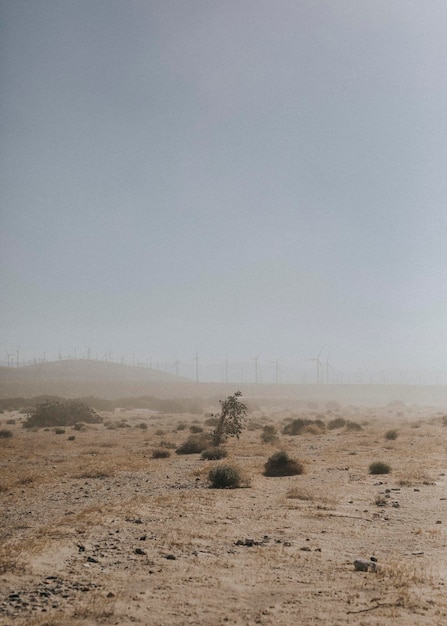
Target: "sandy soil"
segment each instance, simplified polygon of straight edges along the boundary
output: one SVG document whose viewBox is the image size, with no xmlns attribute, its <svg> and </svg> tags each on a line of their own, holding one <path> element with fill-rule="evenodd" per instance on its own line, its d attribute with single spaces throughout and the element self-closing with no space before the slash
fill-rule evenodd
<svg viewBox="0 0 447 626">
<path fill-rule="evenodd" d="M 240 440 L 228 440 L 229 462 L 237 464 L 250 486 L 229 490 L 210 489 L 207 479 L 209 469 L 220 461 L 202 461 L 200 455 L 177 455 L 172 448 L 170 458 L 152 459 L 153 450 L 185 441 L 191 426 L 207 428 L 204 415 L 159 415 L 146 411 L 118 411 L 104 416 L 105 423 L 58 434 L 52 429 L 32 432 L 22 427 L 23 415 L 6 413 L 0 416 L 0 430 L 9 429 L 14 436 L 0 439 L 0 623 L 32 626 L 113 624 L 182 625 L 255 624 L 412 625 L 447 624 L 447 561 L 446 557 L 447 491 L 446 429 L 441 411 L 422 407 L 347 408 L 292 411 L 285 404 L 252 413 Z M 280 432 L 291 419 L 301 416 L 328 422 L 338 416 L 361 424 L 362 430 L 335 429 L 317 430 L 292 437 L 281 434 L 276 442 L 268 444 L 261 442 L 262 426 L 273 423 Z M 279 448 L 305 464 L 304 475 L 269 479 L 263 475 L 264 462 Z M 369 463 L 379 460 L 390 464 L 391 474 L 369 475 Z M 356 571 L 353 560 L 377 558 L 377 571 Z M 384 434 L 394 427 L 398 438 L 389 441 Z"/>
</svg>

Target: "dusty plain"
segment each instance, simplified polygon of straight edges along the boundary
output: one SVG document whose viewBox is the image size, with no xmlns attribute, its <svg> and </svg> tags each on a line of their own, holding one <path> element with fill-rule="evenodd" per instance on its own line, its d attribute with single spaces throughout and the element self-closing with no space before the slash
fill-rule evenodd
<svg viewBox="0 0 447 626">
<path fill-rule="evenodd" d="M 259 399 L 239 440 L 229 439 L 227 462 L 238 465 L 246 481 L 244 488 L 211 490 L 207 478 L 210 467 L 223 461 L 203 461 L 200 454 L 178 455 L 175 450 L 196 428 L 213 429 L 205 422 L 218 405 L 205 406 L 203 414 L 164 414 L 153 411 L 119 409 L 102 415 L 104 422 L 57 433 L 54 428 L 33 430 L 23 428 L 24 415 L 17 412 L 0 414 L 0 430 L 10 430 L 13 436 L 0 438 L 0 624 L 26 626 L 154 625 L 304 625 L 447 625 L 447 430 L 445 413 L 438 407 L 392 404 L 372 408 L 328 405 L 292 407 L 285 398 L 267 406 Z M 304 475 L 270 478 L 263 476 L 264 462 L 278 449 L 305 463 Z M 361 430 L 345 428 L 311 428 L 297 436 L 281 434 L 285 426 L 298 416 L 327 423 L 338 417 L 360 424 Z M 373 460 L 388 463 L 393 470 L 387 475 L 370 475 L 367 468 Z M 356 571 L 353 560 L 377 558 L 377 571 Z M 272 443 L 262 443 L 263 426 L 274 425 L 280 436 Z M 168 458 L 153 458 L 153 451 L 161 449 L 170 450 Z M 398 432 L 394 441 L 386 438 L 385 433 L 392 428 Z"/>
</svg>

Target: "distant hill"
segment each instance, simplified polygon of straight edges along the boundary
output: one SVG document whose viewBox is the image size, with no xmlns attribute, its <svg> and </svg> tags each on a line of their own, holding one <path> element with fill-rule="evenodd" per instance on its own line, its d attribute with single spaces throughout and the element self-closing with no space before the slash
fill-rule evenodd
<svg viewBox="0 0 447 626">
<path fill-rule="evenodd" d="M 3 397 L 17 395 L 30 395 L 42 393 L 52 393 L 70 396 L 101 393 L 105 397 L 117 395 L 135 389 L 135 391 L 165 384 L 186 384 L 189 380 L 174 375 L 147 367 L 130 366 L 104 361 L 80 359 L 76 360 L 66 360 L 38 363 L 17 368 L 0 367 L 0 393 Z"/>
</svg>

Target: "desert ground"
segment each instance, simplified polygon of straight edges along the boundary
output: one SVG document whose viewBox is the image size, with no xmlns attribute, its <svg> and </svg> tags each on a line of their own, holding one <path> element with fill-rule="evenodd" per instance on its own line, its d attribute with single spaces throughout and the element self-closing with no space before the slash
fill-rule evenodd
<svg viewBox="0 0 447 626">
<path fill-rule="evenodd" d="M 285 399 L 264 405 L 261 398 L 251 411 L 240 439 L 230 438 L 225 445 L 229 456 L 223 461 L 204 461 L 199 454 L 176 454 L 174 450 L 196 430 L 211 431 L 210 414 L 219 408 L 212 404 L 200 414 L 173 414 L 133 409 L 102 412 L 103 423 L 56 429 L 24 429 L 25 415 L 17 411 L 0 414 L 0 430 L 12 433 L 0 438 L 0 623 L 32 626 L 111 625 L 288 625 L 292 624 L 371 625 L 447 624 L 447 457 L 447 418 L 440 407 L 392 404 L 377 407 L 335 406 L 331 403 L 294 407 Z M 304 465 L 303 475 L 268 477 L 262 474 L 268 457 L 282 449 Z M 207 478 L 211 467 L 223 462 L 237 465 L 244 479 L 241 488 L 212 489 Z M 283 434 L 283 428 L 299 417 L 315 421 L 298 435 Z M 369 465 L 377 460 L 390 465 L 390 474 L 369 474 Z M 354 560 L 372 558 L 378 565 L 363 572 L 355 569 Z M 265 425 L 273 426 L 278 435 L 271 443 L 261 440 Z M 153 458 L 160 449 L 170 453 L 165 458 Z M 344 426 L 327 427 L 337 417 Z"/>
</svg>

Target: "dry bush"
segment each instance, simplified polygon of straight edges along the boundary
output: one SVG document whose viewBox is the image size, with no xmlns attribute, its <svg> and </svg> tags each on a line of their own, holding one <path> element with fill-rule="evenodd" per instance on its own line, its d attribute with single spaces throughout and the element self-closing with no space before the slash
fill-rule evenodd
<svg viewBox="0 0 447 626">
<path fill-rule="evenodd" d="M 12 431 L 6 429 L 2 429 L 1 431 L 0 429 L 0 438 L 3 439 L 7 439 L 12 437 L 13 435 Z"/>
<path fill-rule="evenodd" d="M 346 423 L 346 419 L 339 417 L 332 419 L 328 422 L 327 427 L 330 430 L 339 429 L 345 427 Z"/>
<path fill-rule="evenodd" d="M 204 450 L 201 455 L 202 459 L 207 460 L 218 460 L 227 457 L 228 453 L 226 449 L 222 447 L 218 446 L 216 447 L 211 447 Z"/>
<path fill-rule="evenodd" d="M 76 475 L 75 478 L 82 479 L 100 479 L 113 477 L 114 473 L 113 469 L 102 466 L 93 466 L 86 469 L 79 474 Z"/>
<path fill-rule="evenodd" d="M 263 427 L 263 431 L 261 434 L 261 441 L 264 443 L 273 443 L 278 440 L 278 433 L 276 427 L 272 425 L 266 425 Z"/>
<path fill-rule="evenodd" d="M 185 440 L 176 450 L 176 454 L 197 454 L 203 452 L 210 444 L 211 440 L 211 436 L 207 433 L 203 433 L 198 435 L 192 435 Z"/>
<path fill-rule="evenodd" d="M 304 467 L 302 463 L 296 460 L 290 458 L 286 451 L 279 451 L 270 456 L 264 466 L 264 475 L 270 477 L 278 477 L 296 475 L 304 474 Z"/>
<path fill-rule="evenodd" d="M 392 441 L 397 439 L 398 435 L 398 433 L 396 429 L 391 429 L 387 431 L 386 431 L 384 436 L 386 440 L 388 440 Z"/>
<path fill-rule="evenodd" d="M 300 487 L 293 487 L 287 491 L 286 496 L 287 499 L 296 499 L 304 501 L 314 501 L 314 495 L 308 490 L 304 488 Z"/>
<path fill-rule="evenodd" d="M 152 453 L 152 458 L 157 459 L 164 458 L 168 458 L 170 457 L 170 453 L 168 449 L 164 448 L 165 449 L 155 449 Z"/>
<path fill-rule="evenodd" d="M 391 472 L 391 468 L 387 463 L 380 461 L 375 461 L 370 464 L 368 470 L 369 468 L 369 474 L 376 475 L 387 474 Z"/>
<path fill-rule="evenodd" d="M 236 488 L 241 486 L 242 478 L 239 470 L 236 466 L 228 464 L 222 464 L 210 469 L 208 476 L 208 480 L 211 487 L 216 489 L 231 488 Z"/>
<path fill-rule="evenodd" d="M 24 428 L 40 427 L 71 426 L 79 422 L 96 423 L 102 422 L 102 418 L 92 409 L 83 403 L 77 400 L 67 400 L 57 401 L 51 400 L 37 405 L 35 409 L 27 415 L 27 419 L 24 423 Z"/>
</svg>

